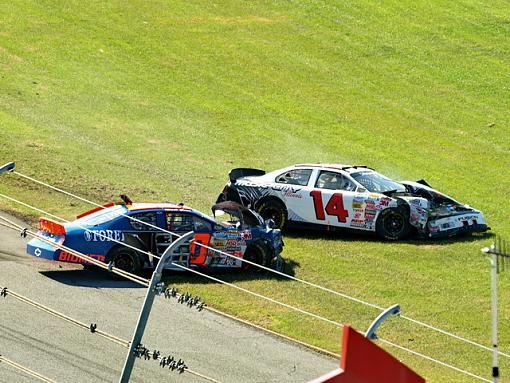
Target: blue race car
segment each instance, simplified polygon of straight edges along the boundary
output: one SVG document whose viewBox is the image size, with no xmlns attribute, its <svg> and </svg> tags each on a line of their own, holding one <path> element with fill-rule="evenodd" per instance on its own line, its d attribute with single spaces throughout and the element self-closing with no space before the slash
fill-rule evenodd
<svg viewBox="0 0 510 383">
<path fill-rule="evenodd" d="M 281 254 L 284 246 L 280 230 L 272 228 L 272 222 L 263 220 L 257 213 L 233 202 L 223 202 L 213 206 L 213 218 L 182 204 L 164 203 L 134 203 L 127 197 L 123 196 L 124 203 L 111 203 L 98 207 L 79 215 L 75 221 L 63 225 L 47 218 L 40 218 L 38 234 L 57 244 L 62 245 L 101 261 L 132 273 L 139 273 L 142 269 L 155 267 L 158 259 L 151 255 L 161 256 L 166 249 L 177 237 L 191 231 L 195 232 L 194 239 L 187 244 L 180 246 L 170 257 L 165 269 L 180 270 L 175 263 L 188 268 L 203 269 L 251 268 L 248 263 L 213 250 L 218 250 L 269 267 L 282 271 L 284 264 Z M 27 252 L 31 255 L 51 260 L 84 264 L 89 263 L 36 237 L 27 244 Z M 118 243 L 119 242 L 127 244 L 141 251 L 137 251 Z M 225 222 L 220 219 L 225 215 L 231 216 Z M 202 244 L 211 248 L 208 248 L 196 244 Z M 169 234 L 161 229 L 174 233 Z M 146 251 L 152 255 L 141 253 Z"/>
</svg>

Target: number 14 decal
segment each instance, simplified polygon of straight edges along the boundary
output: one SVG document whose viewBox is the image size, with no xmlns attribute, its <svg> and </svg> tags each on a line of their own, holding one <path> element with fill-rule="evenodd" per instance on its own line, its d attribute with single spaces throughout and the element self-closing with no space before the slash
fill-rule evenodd
<svg viewBox="0 0 510 383">
<path fill-rule="evenodd" d="M 346 222 L 346 218 L 348 217 L 348 211 L 344 207 L 343 198 L 342 193 L 334 193 L 329 200 L 324 210 L 322 199 L 322 192 L 319 190 L 310 191 L 310 195 L 313 199 L 316 218 L 318 220 L 326 220 L 325 213 L 332 216 L 336 216 L 339 222 Z"/>
</svg>

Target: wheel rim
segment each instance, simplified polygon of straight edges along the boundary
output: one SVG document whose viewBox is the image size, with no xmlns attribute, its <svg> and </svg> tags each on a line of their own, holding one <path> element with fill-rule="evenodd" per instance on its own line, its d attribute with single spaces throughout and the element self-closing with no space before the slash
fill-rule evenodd
<svg viewBox="0 0 510 383">
<path fill-rule="evenodd" d="M 269 207 L 271 208 L 268 208 L 264 209 L 263 214 L 260 214 L 266 219 L 271 219 L 274 221 L 275 225 L 276 228 L 280 228 L 282 226 L 283 220 L 282 214 L 280 210 L 275 208 Z"/>
<path fill-rule="evenodd" d="M 387 233 L 392 236 L 398 236 L 402 231 L 405 224 L 403 215 L 398 214 L 394 213 L 389 215 L 384 219 L 384 228 L 386 232 Z"/>
<path fill-rule="evenodd" d="M 263 259 L 263 254 L 257 249 L 252 249 L 249 253 L 244 256 L 246 260 L 257 264 L 261 264 Z M 259 269 L 259 268 L 252 264 L 248 263 L 244 263 L 244 268 L 247 269 L 251 270 L 255 270 Z"/>
<path fill-rule="evenodd" d="M 125 271 L 132 271 L 134 268 L 134 263 L 132 259 L 129 255 L 125 254 L 121 254 L 115 258 L 115 262 L 114 263 L 115 267 Z"/>
</svg>

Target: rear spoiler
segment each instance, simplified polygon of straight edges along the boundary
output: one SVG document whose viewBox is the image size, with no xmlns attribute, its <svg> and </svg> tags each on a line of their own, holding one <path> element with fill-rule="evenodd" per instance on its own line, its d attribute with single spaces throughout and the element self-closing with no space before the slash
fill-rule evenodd
<svg viewBox="0 0 510 383">
<path fill-rule="evenodd" d="M 57 236 L 62 236 L 66 235 L 66 231 L 64 226 L 60 223 L 53 220 L 49 218 L 44 217 L 40 217 L 39 220 L 39 225 L 38 229 L 39 231 L 43 231 Z"/>
<path fill-rule="evenodd" d="M 80 214 L 75 217 L 78 219 L 96 212 L 116 205 L 112 202 L 100 206 L 98 206 L 90 210 Z"/>
<path fill-rule="evenodd" d="M 236 168 L 231 170 L 229 174 L 229 178 L 232 183 L 235 183 L 238 178 L 240 178 L 250 176 L 261 176 L 267 173 L 264 170 L 248 168 Z"/>
</svg>

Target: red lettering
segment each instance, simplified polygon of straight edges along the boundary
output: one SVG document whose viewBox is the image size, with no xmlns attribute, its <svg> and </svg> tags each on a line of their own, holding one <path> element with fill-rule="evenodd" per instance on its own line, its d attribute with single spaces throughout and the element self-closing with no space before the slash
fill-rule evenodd
<svg viewBox="0 0 510 383">
<path fill-rule="evenodd" d="M 316 218 L 318 220 L 325 220 L 325 216 L 323 204 L 322 199 L 322 194 L 320 190 L 313 190 L 310 194 L 310 195 L 313 199 Z"/>
<path fill-rule="evenodd" d="M 348 211 L 344 209 L 343 197 L 341 193 L 333 194 L 328 203 L 325 210 L 328 215 L 336 216 L 339 222 L 346 222 L 346 218 L 348 217 Z"/>
<path fill-rule="evenodd" d="M 348 211 L 344 208 L 343 197 L 342 193 L 334 193 L 326 205 L 326 208 L 323 207 L 322 194 L 321 190 L 314 190 L 309 194 L 313 199 L 316 218 L 318 220 L 326 220 L 325 213 L 332 216 L 336 216 L 339 222 L 346 222 L 346 218 L 348 217 Z"/>
</svg>

